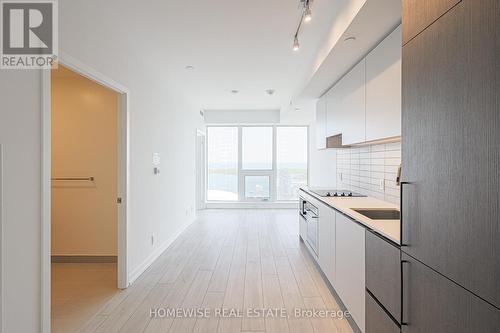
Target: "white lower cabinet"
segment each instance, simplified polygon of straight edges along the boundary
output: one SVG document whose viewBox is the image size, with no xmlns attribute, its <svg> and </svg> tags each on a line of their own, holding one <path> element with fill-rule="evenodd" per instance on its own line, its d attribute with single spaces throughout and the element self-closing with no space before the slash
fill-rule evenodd
<svg viewBox="0 0 500 333">
<path fill-rule="evenodd" d="M 334 209 L 309 195 L 300 193 L 303 197 L 319 209 L 318 242 L 318 255 L 314 254 L 306 240 L 307 234 L 307 225 L 304 219 L 299 216 L 299 230 L 300 234 L 313 257 L 332 286 L 340 297 L 352 317 L 363 333 L 365 329 L 365 228 Z"/>
<path fill-rule="evenodd" d="M 331 208 L 323 204 L 319 204 L 320 217 L 319 220 L 319 264 L 323 272 L 334 288 L 335 286 L 335 211 Z"/>
<path fill-rule="evenodd" d="M 366 117 L 365 106 L 365 59 L 363 59 L 347 73 L 339 83 L 341 91 L 340 99 L 341 109 L 343 114 L 341 120 L 342 132 L 342 145 L 348 145 L 365 142 L 366 141 L 365 122 Z"/>
<path fill-rule="evenodd" d="M 340 213 L 335 213 L 336 227 L 335 247 L 336 251 L 335 256 L 335 289 L 350 313 L 356 323 L 363 333 L 365 330 L 365 228 Z"/>
</svg>

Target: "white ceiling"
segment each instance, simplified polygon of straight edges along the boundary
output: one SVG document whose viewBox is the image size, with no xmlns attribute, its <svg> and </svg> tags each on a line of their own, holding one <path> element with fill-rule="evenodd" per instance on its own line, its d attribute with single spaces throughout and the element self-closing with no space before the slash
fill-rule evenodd
<svg viewBox="0 0 500 333">
<path fill-rule="evenodd" d="M 203 109 L 268 109 L 286 107 L 312 75 L 313 70 L 317 68 L 318 56 L 324 49 L 330 50 L 333 45 L 328 45 L 335 19 L 344 8 L 364 2 L 366 0 L 314 0 L 313 5 L 313 21 L 304 25 L 299 37 L 301 48 L 297 53 L 292 50 L 293 36 L 299 20 L 298 0 L 210 0 L 184 0 L 180 1 L 168 1 L 168 8 L 162 15 L 168 28 L 161 32 L 162 43 L 171 46 L 167 61 L 173 84 L 187 92 L 188 96 Z M 265 89 L 275 89 L 275 93 L 272 97 L 265 93 Z M 196 68 L 190 72 L 184 68 L 190 64 Z M 240 91 L 235 95 L 230 93 L 234 88 Z"/>
<path fill-rule="evenodd" d="M 292 50 L 293 38 L 301 14 L 298 0 L 225 0 L 59 0 L 59 32 L 60 48 L 125 85 L 131 87 L 143 84 L 165 87 L 169 92 L 186 98 L 192 106 L 202 109 L 294 109 L 289 106 L 290 101 L 300 94 L 339 38 L 349 25 L 355 15 L 367 0 L 314 0 L 312 7 L 313 20 L 304 25 L 299 36 L 301 47 L 297 53 Z M 128 82 L 128 77 L 120 70 L 125 67 L 134 73 L 135 82 Z M 275 89 L 275 94 L 270 96 L 264 92 L 268 89 Z M 196 67 L 191 71 L 184 69 L 188 65 Z M 239 90 L 238 95 L 230 94 L 233 89 Z"/>
</svg>

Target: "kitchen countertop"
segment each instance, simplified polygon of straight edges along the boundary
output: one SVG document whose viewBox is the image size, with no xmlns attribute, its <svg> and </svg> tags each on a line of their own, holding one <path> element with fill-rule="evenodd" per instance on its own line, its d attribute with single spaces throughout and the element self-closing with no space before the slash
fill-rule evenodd
<svg viewBox="0 0 500 333">
<path fill-rule="evenodd" d="M 346 215 L 370 229 L 394 242 L 400 246 L 400 220 L 373 220 L 353 210 L 354 209 L 366 208 L 375 209 L 380 208 L 385 209 L 389 208 L 399 210 L 399 206 L 394 204 L 370 197 L 321 197 L 311 191 L 307 188 L 301 188 L 301 190 L 325 204 Z"/>
</svg>

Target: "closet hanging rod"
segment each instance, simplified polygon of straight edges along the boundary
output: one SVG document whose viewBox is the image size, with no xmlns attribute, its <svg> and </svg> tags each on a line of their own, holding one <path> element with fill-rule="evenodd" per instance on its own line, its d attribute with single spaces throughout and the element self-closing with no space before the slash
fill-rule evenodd
<svg viewBox="0 0 500 333">
<path fill-rule="evenodd" d="M 96 179 L 93 177 L 58 177 L 56 178 L 52 178 L 52 181 L 90 181 L 92 182 Z"/>
</svg>

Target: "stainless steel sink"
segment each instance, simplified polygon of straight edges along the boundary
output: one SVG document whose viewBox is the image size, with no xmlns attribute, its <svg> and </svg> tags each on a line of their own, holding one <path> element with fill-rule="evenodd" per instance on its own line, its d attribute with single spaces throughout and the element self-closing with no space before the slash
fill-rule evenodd
<svg viewBox="0 0 500 333">
<path fill-rule="evenodd" d="M 399 210 L 391 209 L 372 209 L 368 208 L 362 209 L 354 209 L 353 207 L 353 210 L 371 219 L 376 220 L 399 220 L 400 218 L 400 212 Z"/>
</svg>

